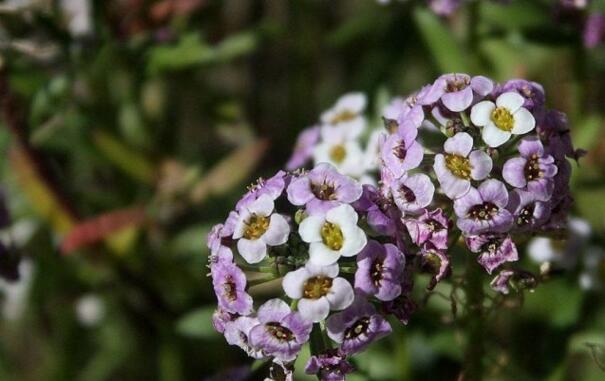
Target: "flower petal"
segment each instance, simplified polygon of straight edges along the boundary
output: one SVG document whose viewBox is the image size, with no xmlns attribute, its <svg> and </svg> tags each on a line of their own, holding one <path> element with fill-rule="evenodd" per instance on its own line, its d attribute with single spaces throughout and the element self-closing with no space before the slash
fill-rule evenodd
<svg viewBox="0 0 605 381">
<path fill-rule="evenodd" d="M 339 225 L 352 224 L 357 224 L 358 216 L 354 209 L 350 205 L 346 204 L 342 204 L 337 207 L 330 210 L 326 213 L 326 221 Z"/>
<path fill-rule="evenodd" d="M 262 216 L 270 216 L 274 208 L 274 200 L 268 195 L 264 194 L 247 206 L 247 209 L 252 213 Z"/>
<path fill-rule="evenodd" d="M 275 213 L 271 215 L 269 227 L 268 229 L 262 237 L 262 240 L 269 245 L 274 246 L 280 245 L 284 244 L 287 240 L 290 232 L 290 227 L 288 223 L 284 217 L 280 214 Z"/>
<path fill-rule="evenodd" d="M 482 137 L 485 143 L 494 148 L 499 146 L 503 144 L 509 140 L 511 133 L 500 129 L 493 123 L 491 121 L 488 125 L 483 128 L 482 133 Z"/>
<path fill-rule="evenodd" d="M 509 184 L 515 187 L 520 188 L 525 187 L 527 183 L 524 172 L 527 161 L 525 158 L 520 157 L 516 157 L 506 161 L 503 167 L 502 174 L 505 181 Z"/>
<path fill-rule="evenodd" d="M 257 314 L 259 321 L 263 323 L 274 322 L 278 322 L 291 312 L 291 310 L 287 303 L 282 300 L 278 298 L 274 298 L 267 301 L 261 306 L 259 308 Z"/>
<path fill-rule="evenodd" d="M 509 197 L 508 192 L 505 185 L 500 181 L 493 179 L 484 181 L 479 187 L 478 190 L 484 202 L 491 202 L 501 208 L 505 208 L 507 206 Z"/>
<path fill-rule="evenodd" d="M 284 277 L 282 281 L 282 287 L 286 295 L 292 299 L 298 299 L 302 298 L 303 294 L 303 289 L 305 281 L 311 276 L 306 268 L 300 268 L 300 269 L 287 273 Z"/>
<path fill-rule="evenodd" d="M 341 255 L 339 251 L 334 251 L 329 248 L 322 242 L 312 242 L 309 247 L 309 261 L 313 264 L 319 266 L 327 266 L 333 264 L 337 262 Z"/>
<path fill-rule="evenodd" d="M 472 123 L 476 126 L 480 126 L 480 127 L 488 125 L 491 121 L 491 115 L 496 107 L 494 103 L 490 101 L 482 101 L 473 106 L 471 110 L 471 116 L 470 116 Z"/>
<path fill-rule="evenodd" d="M 264 241 L 260 239 L 252 240 L 242 238 L 237 241 L 237 246 L 239 254 L 245 259 L 248 263 L 253 264 L 257 263 L 261 261 L 265 258 L 267 253 L 267 249 L 266 245 Z"/>
<path fill-rule="evenodd" d="M 458 91 L 450 93 L 446 93 L 442 95 L 441 99 L 445 107 L 450 110 L 456 112 L 460 112 L 464 110 L 470 106 L 473 100 L 473 92 L 471 87 L 466 87 L 465 89 Z"/>
<path fill-rule="evenodd" d="M 514 126 L 511 132 L 517 135 L 524 134 L 534 129 L 535 125 L 535 119 L 533 115 L 528 110 L 524 108 L 520 108 L 513 114 L 514 122 Z"/>
<path fill-rule="evenodd" d="M 353 302 L 354 298 L 354 292 L 352 287 L 350 283 L 344 278 L 339 277 L 334 279 L 330 291 L 326 296 L 330 304 L 330 308 L 333 310 L 342 310 L 346 308 Z"/>
<path fill-rule="evenodd" d="M 472 167 L 471 172 L 471 177 L 475 180 L 482 180 L 488 176 L 492 169 L 493 164 L 492 160 L 486 152 L 479 150 L 474 150 L 469 156 L 470 162 Z"/>
<path fill-rule="evenodd" d="M 298 303 L 298 310 L 300 314 L 304 320 L 314 322 L 318 322 L 324 320 L 328 315 L 330 310 L 330 306 L 329 302 L 326 297 L 322 297 L 318 299 L 300 299 Z"/>
<path fill-rule="evenodd" d="M 516 92 L 508 92 L 504 93 L 497 98 L 496 102 L 496 106 L 505 108 L 512 113 L 514 113 L 524 104 L 525 100 L 521 95 Z"/>
<path fill-rule="evenodd" d="M 464 132 L 460 132 L 455 135 L 447 139 L 444 144 L 444 151 L 451 154 L 456 154 L 465 157 L 471 152 L 473 145 L 473 139 L 468 133 Z"/>
<path fill-rule="evenodd" d="M 298 231 L 302 240 L 309 243 L 314 242 L 321 242 L 322 240 L 320 232 L 321 228 L 325 221 L 324 217 L 317 215 L 312 215 L 307 217 L 300 223 Z"/>
</svg>

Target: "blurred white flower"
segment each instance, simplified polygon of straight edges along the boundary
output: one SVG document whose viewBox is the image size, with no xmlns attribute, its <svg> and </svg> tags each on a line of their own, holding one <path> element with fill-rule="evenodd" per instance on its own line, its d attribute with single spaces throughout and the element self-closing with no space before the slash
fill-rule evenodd
<svg viewBox="0 0 605 381">
<path fill-rule="evenodd" d="M 19 273 L 20 277 L 18 281 L 9 282 L 0 277 L 0 292 L 3 296 L 1 307 L 2 315 L 4 319 L 14 321 L 21 317 L 26 305 L 27 296 L 28 296 L 33 274 L 34 267 L 33 262 L 29 259 L 22 259 L 19 265 Z"/>
<path fill-rule="evenodd" d="M 103 300 L 98 296 L 94 294 L 87 294 L 78 299 L 75 305 L 75 310 L 78 321 L 84 326 L 91 327 L 98 325 L 105 315 L 105 306 Z"/>
</svg>

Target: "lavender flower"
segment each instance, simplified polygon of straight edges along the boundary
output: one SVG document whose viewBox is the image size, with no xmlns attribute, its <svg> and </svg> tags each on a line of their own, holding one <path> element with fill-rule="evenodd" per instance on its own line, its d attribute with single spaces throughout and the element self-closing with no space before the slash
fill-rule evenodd
<svg viewBox="0 0 605 381">
<path fill-rule="evenodd" d="M 447 109 L 454 112 L 459 112 L 468 108 L 473 102 L 475 94 L 480 96 L 484 96 L 492 92 L 493 88 L 493 82 L 488 78 L 481 76 L 471 77 L 466 74 L 453 73 L 443 75 L 436 80 L 425 96 L 425 101 L 431 103 L 440 100 Z M 432 3 L 435 7 L 439 6 L 443 11 L 447 6 L 451 7 L 458 1 L 446 0 L 439 0 Z"/>
<path fill-rule="evenodd" d="M 542 109 L 545 103 L 545 95 L 543 87 L 538 83 L 520 79 L 514 79 L 506 82 L 495 89 L 494 94 L 497 97 L 503 93 L 512 92 L 516 92 L 524 98 L 525 100 L 522 106 L 530 111 L 534 111 Z"/>
<path fill-rule="evenodd" d="M 276 246 L 284 244 L 287 240 L 290 232 L 290 227 L 284 216 L 274 212 L 274 203 L 270 196 L 264 194 L 252 202 L 244 206 L 240 212 L 238 220 L 234 230 L 233 238 L 237 240 L 237 247 L 240 254 L 249 263 L 257 263 L 263 260 L 267 254 L 267 246 Z"/>
<path fill-rule="evenodd" d="M 305 373 L 311 375 L 316 375 L 322 381 L 345 381 L 346 375 L 353 372 L 354 368 L 346 359 L 346 355 L 337 349 L 331 349 L 319 354 L 311 356 L 305 367 Z"/>
<path fill-rule="evenodd" d="M 262 351 L 257 346 L 250 344 L 250 336 L 252 329 L 260 325 L 258 318 L 241 316 L 230 322 L 226 323 L 224 333 L 227 343 L 237 346 L 244 350 L 249 356 L 258 359 L 265 357 Z"/>
<path fill-rule="evenodd" d="M 588 17 L 585 22 L 583 38 L 584 46 L 590 49 L 594 48 L 603 41 L 605 34 L 605 15 L 600 12 L 592 12 Z"/>
<path fill-rule="evenodd" d="M 390 325 L 381 315 L 376 312 L 375 308 L 362 297 L 357 297 L 352 305 L 344 311 L 332 315 L 327 321 L 327 329 L 328 335 L 331 339 L 340 344 L 341 351 L 346 354 L 351 354 L 360 352 L 366 349 L 372 342 L 381 338 L 389 334 L 392 330 Z"/>
<path fill-rule="evenodd" d="M 322 163 L 317 165 L 314 169 L 298 177 L 293 179 L 287 189 L 288 199 L 292 204 L 300 206 L 306 205 L 306 208 L 309 213 L 324 213 L 342 203 L 351 203 L 359 199 L 362 193 L 362 188 L 361 184 L 346 176 L 339 174 L 332 165 L 326 163 Z"/>
<path fill-rule="evenodd" d="M 519 144 L 518 149 L 522 156 L 510 159 L 504 164 L 502 175 L 506 182 L 515 187 L 519 188 L 523 188 L 527 187 L 528 191 L 534 193 L 540 199 L 544 201 L 550 199 L 554 186 L 553 178 L 557 173 L 557 166 L 554 164 L 555 160 L 551 155 L 546 154 L 543 145 L 537 137 L 529 137 L 522 140 Z"/>
<path fill-rule="evenodd" d="M 448 238 L 450 221 L 440 208 L 435 210 L 431 211 L 425 210 L 423 215 L 422 215 L 417 218 L 410 218 L 406 219 L 405 225 L 412 240 L 412 242 L 418 246 L 421 246 L 427 242 L 432 244 L 436 249 L 448 249 Z"/>
<path fill-rule="evenodd" d="M 391 192 L 396 205 L 397 205 L 402 212 L 417 212 L 429 205 L 432 201 L 435 189 L 434 185 L 428 176 L 422 173 L 418 173 L 410 176 L 405 175 L 396 181 L 391 186 Z"/>
<path fill-rule="evenodd" d="M 443 191 L 449 198 L 454 199 L 464 196 L 468 192 L 471 186 L 470 180 L 483 180 L 488 176 L 492 169 L 492 160 L 486 153 L 480 150 L 473 150 L 473 138 L 467 133 L 461 132 L 448 139 L 444 144 L 444 154 L 436 154 L 433 168 Z"/>
<path fill-rule="evenodd" d="M 264 354 L 272 356 L 279 360 L 287 362 L 292 361 L 295 359 L 303 344 L 307 342 L 312 328 L 312 324 L 304 320 L 299 313 L 291 311 L 289 306 L 283 301 L 279 299 L 271 299 L 264 303 L 258 310 L 258 319 L 260 324 L 251 329 L 249 336 L 251 345 L 258 348 L 261 348 Z"/>
<path fill-rule="evenodd" d="M 482 135 L 483 141 L 491 147 L 498 147 L 507 142 L 512 135 L 519 135 L 526 134 L 535 128 L 535 119 L 529 110 L 523 107 L 525 99 L 516 92 L 508 92 L 502 94 L 496 99 L 496 103 L 487 100 L 478 103 L 471 109 L 471 120 L 474 125 L 482 128 Z"/>
<path fill-rule="evenodd" d="M 286 169 L 293 170 L 302 167 L 312 158 L 314 149 L 320 138 L 320 126 L 314 126 L 306 129 L 301 132 L 297 139 L 294 150 L 286 165 Z"/>
<path fill-rule="evenodd" d="M 542 200 L 542 198 L 537 194 L 519 190 L 515 190 L 509 194 L 509 204 L 507 208 L 513 215 L 515 228 L 520 231 L 528 231 L 535 230 L 546 222 L 550 216 L 550 205 Z"/>
<path fill-rule="evenodd" d="M 328 316 L 330 310 L 341 310 L 347 307 L 353 302 L 354 294 L 351 284 L 344 278 L 338 277 L 339 267 L 336 263 L 328 266 L 318 266 L 308 263 L 304 267 L 294 271 L 289 272 L 284 278 L 282 284 L 284 290 L 287 296 L 298 301 L 298 310 L 304 319 L 313 322 L 318 322 L 324 319 Z"/>
<path fill-rule="evenodd" d="M 213 227 L 208 235 L 207 240 L 207 245 L 210 250 L 210 254 L 209 261 L 211 265 L 218 262 L 233 262 L 233 252 L 228 246 L 224 244 L 223 240 L 233 234 L 233 231 L 229 232 L 225 225 L 221 224 L 218 224 Z"/>
<path fill-rule="evenodd" d="M 396 207 L 373 186 L 369 185 L 364 185 L 362 195 L 359 200 L 354 203 L 355 209 L 365 214 L 367 224 L 380 234 L 394 237 L 397 233 L 397 220 L 400 214 Z"/>
<path fill-rule="evenodd" d="M 269 196 L 271 200 L 277 199 L 282 193 L 290 177 L 283 171 L 279 171 L 276 175 L 267 180 L 262 178 L 258 179 L 256 183 L 249 187 L 248 191 L 240 200 L 236 205 L 236 211 L 241 211 L 246 206 L 253 202 L 262 196 L 265 195 Z"/>
<path fill-rule="evenodd" d="M 429 244 L 425 244 L 420 251 L 421 265 L 423 269 L 433 274 L 433 275 L 426 289 L 432 290 L 439 282 L 447 277 L 451 274 L 451 266 L 450 259 L 444 250 L 440 250 Z"/>
<path fill-rule="evenodd" d="M 513 262 L 518 260 L 518 253 L 515 245 L 510 235 L 500 234 L 483 234 L 485 235 L 472 236 L 466 237 L 466 243 L 471 252 L 480 254 L 476 260 L 485 268 L 489 275 L 499 266 L 507 262 Z"/>
<path fill-rule="evenodd" d="M 220 333 L 224 333 L 226 324 L 234 320 L 239 316 L 236 314 L 232 314 L 220 308 L 215 310 L 212 316 L 212 323 L 215 330 Z"/>
<path fill-rule="evenodd" d="M 417 129 L 413 126 L 407 126 L 404 128 L 400 128 L 398 132 L 388 137 L 383 144 L 381 151 L 381 155 L 383 163 L 388 170 L 397 178 L 401 177 L 406 172 L 411 169 L 415 168 L 421 163 L 423 156 L 423 151 L 421 145 L 415 140 L 418 133 Z"/>
<path fill-rule="evenodd" d="M 381 244 L 371 239 L 365 248 L 357 257 L 357 270 L 355 274 L 355 288 L 360 291 L 368 295 L 373 295 L 378 299 L 384 301 L 388 301 L 392 300 L 401 294 L 401 279 L 405 262 L 405 258 L 398 248 L 392 244 Z"/>
<path fill-rule="evenodd" d="M 478 234 L 488 232 L 505 232 L 509 230 L 513 222 L 513 218 L 510 212 L 506 209 L 509 199 L 508 193 L 504 184 L 497 180 L 492 179 L 484 181 L 478 188 L 471 187 L 468 193 L 464 196 L 454 201 L 454 209 L 458 218 L 457 223 L 458 228 L 465 233 L 470 234 Z"/>
<path fill-rule="evenodd" d="M 245 292 L 246 282 L 245 274 L 235 264 L 219 262 L 212 267 L 211 271 L 214 290 L 218 299 L 219 307 L 225 311 L 231 313 L 243 315 L 247 315 L 251 313 L 252 309 L 252 297 Z"/>
<path fill-rule="evenodd" d="M 494 290 L 503 294 L 509 294 L 509 284 L 511 280 L 515 273 L 511 270 L 503 270 L 491 281 L 490 285 Z"/>
<path fill-rule="evenodd" d="M 316 265 L 324 266 L 332 264 L 338 261 L 341 256 L 348 257 L 357 255 L 363 248 L 366 244 L 367 240 L 366 236 L 363 230 L 357 226 L 358 216 L 353 207 L 347 204 L 343 204 L 327 211 L 326 215 L 310 215 L 301 222 L 299 226 L 299 233 L 303 241 L 310 243 L 309 250 L 310 262 Z"/>
</svg>

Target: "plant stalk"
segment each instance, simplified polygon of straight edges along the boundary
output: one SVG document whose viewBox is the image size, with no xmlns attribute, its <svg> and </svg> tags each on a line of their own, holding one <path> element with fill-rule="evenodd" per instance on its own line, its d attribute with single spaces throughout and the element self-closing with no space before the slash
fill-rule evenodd
<svg viewBox="0 0 605 381">
<path fill-rule="evenodd" d="M 466 298 L 466 336 L 467 340 L 463 363 L 463 375 L 462 380 L 467 381 L 481 381 L 483 377 L 484 338 L 484 328 L 485 330 L 484 292 L 482 278 L 482 269 L 475 261 L 473 256 L 468 253 L 465 253 L 467 257 L 466 272 L 464 287 Z"/>
</svg>

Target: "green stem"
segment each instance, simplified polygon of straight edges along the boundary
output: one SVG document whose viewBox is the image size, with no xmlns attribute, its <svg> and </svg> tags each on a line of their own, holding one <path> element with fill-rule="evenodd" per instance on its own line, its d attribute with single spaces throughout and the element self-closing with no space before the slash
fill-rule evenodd
<svg viewBox="0 0 605 381">
<path fill-rule="evenodd" d="M 481 267 L 475 262 L 474 257 L 466 252 L 467 261 L 465 282 L 464 287 L 466 298 L 466 331 L 467 341 L 464 358 L 463 369 L 463 381 L 482 381 L 483 375 L 484 337 L 484 317 L 485 317 L 483 305 L 485 295 L 484 293 Z"/>
</svg>

